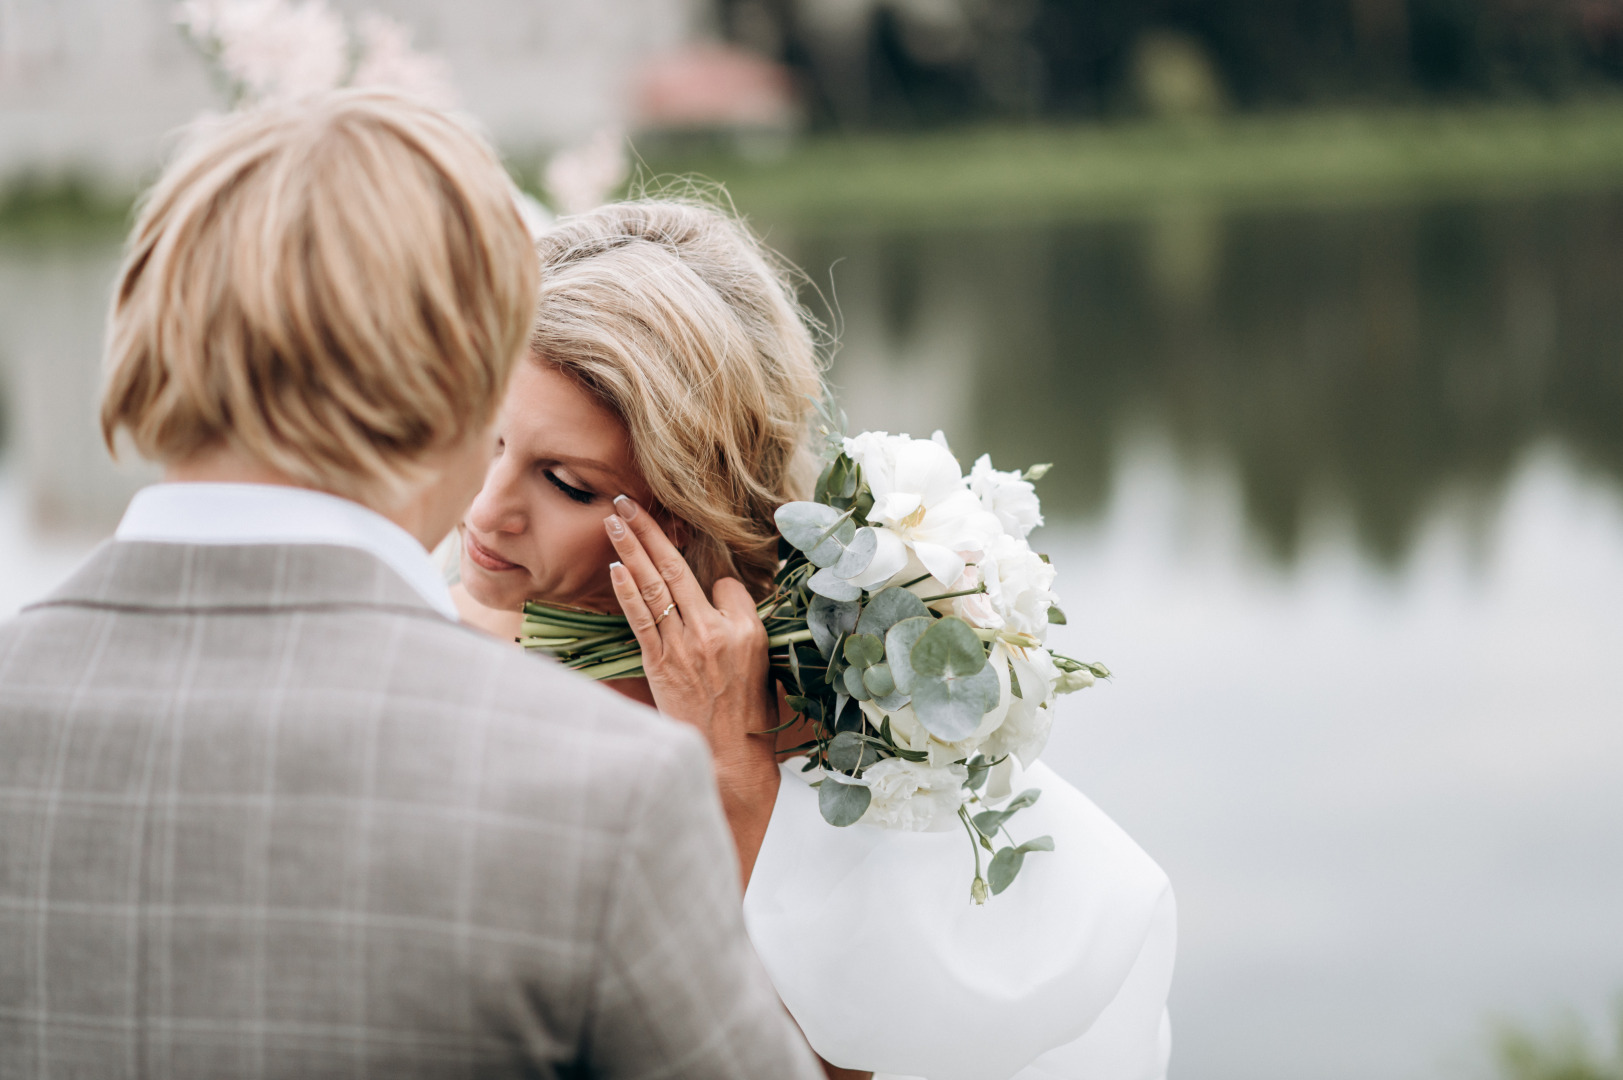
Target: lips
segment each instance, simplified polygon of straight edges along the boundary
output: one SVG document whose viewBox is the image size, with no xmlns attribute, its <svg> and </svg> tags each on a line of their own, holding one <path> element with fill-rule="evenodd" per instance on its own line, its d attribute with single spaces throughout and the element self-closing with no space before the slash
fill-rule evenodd
<svg viewBox="0 0 1623 1080">
<path fill-rule="evenodd" d="M 519 565 L 508 561 L 478 543 L 473 536 L 471 530 L 464 530 L 464 548 L 470 559 L 482 568 L 492 572 L 501 572 L 523 569 Z"/>
</svg>

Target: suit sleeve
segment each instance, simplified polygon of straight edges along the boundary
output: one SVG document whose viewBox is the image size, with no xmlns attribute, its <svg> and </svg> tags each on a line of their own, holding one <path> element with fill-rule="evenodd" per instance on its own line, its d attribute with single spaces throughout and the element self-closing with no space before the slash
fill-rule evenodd
<svg viewBox="0 0 1623 1080">
<path fill-rule="evenodd" d="M 822 1072 L 761 967 L 744 928 L 736 860 L 702 741 L 682 732 L 640 789 L 608 896 L 583 1053 L 593 1075 L 620 1080 L 648 1077 L 718 1080 L 771 1078 L 822 1080 Z"/>
</svg>

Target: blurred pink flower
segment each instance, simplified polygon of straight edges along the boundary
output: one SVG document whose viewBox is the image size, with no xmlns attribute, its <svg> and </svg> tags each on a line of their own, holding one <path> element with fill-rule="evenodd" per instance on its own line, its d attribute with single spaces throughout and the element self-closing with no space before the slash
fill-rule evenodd
<svg viewBox="0 0 1623 1080">
<path fill-rule="evenodd" d="M 560 215 L 584 213 L 602 205 L 627 179 L 630 169 L 623 132 L 616 128 L 606 128 L 596 133 L 584 143 L 554 154 L 547 162 L 542 179 L 555 208 Z"/>
<path fill-rule="evenodd" d="M 362 48 L 361 59 L 350 85 L 387 87 L 399 90 L 438 107 L 449 108 L 457 103 L 448 65 L 439 56 L 415 51 L 411 45 L 409 29 L 398 21 L 380 13 L 369 11 L 357 18 L 356 33 Z"/>
<path fill-rule="evenodd" d="M 213 53 L 221 67 L 246 99 L 256 102 L 295 99 L 333 89 L 341 83 L 348 67 L 348 35 L 340 17 L 321 0 L 187 0 L 177 6 L 176 19 L 205 49 Z"/>
</svg>

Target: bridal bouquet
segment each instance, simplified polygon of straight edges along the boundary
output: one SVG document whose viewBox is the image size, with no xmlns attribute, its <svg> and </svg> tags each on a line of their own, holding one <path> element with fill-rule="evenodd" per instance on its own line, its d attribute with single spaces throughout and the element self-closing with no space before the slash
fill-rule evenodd
<svg viewBox="0 0 1623 1080">
<path fill-rule="evenodd" d="M 788 503 L 777 510 L 781 561 L 773 592 L 758 607 L 769 634 L 772 668 L 797 716 L 780 730 L 804 723 L 811 737 L 794 751 L 808 756 L 804 771 L 816 773 L 821 814 L 834 827 L 862 823 L 916 832 L 964 827 L 975 855 L 971 898 L 978 904 L 1009 887 L 1028 853 L 1054 849 L 1047 835 L 1017 842 L 1008 829 L 1011 817 L 1037 800 L 1039 791 L 1011 792 L 1012 757 L 1029 767 L 1047 745 L 1055 696 L 1088 687 L 1108 670 L 1053 653 L 1044 644 L 1048 626 L 1066 621 L 1051 590 L 1055 569 L 1026 540 L 1042 519 L 1033 484 L 1049 466 L 1002 473 L 983 455 L 966 477 L 939 431 L 931 440 L 867 432 L 830 439 L 829 458 L 810 501 Z M 624 618 L 526 604 L 522 641 L 597 679 L 641 674 L 640 654 Z M 983 876 L 981 850 L 992 856 Z"/>
</svg>

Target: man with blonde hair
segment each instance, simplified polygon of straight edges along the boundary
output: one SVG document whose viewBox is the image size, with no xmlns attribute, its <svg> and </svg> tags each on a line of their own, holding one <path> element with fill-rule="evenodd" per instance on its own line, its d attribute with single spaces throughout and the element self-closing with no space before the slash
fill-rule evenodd
<svg viewBox="0 0 1623 1080">
<path fill-rule="evenodd" d="M 0 629 L 0 1077 L 535 1076 L 806 1078 L 821 1075 L 759 968 L 743 931 L 732 851 L 700 737 L 617 696 L 461 627 L 427 552 L 452 529 L 485 474 L 493 415 L 526 336 L 536 289 L 536 261 L 501 167 L 485 143 L 442 114 L 388 95 L 350 91 L 219 120 L 185 147 L 143 204 L 113 301 L 102 427 L 165 465 L 166 482 L 137 494 L 116 534 L 65 586 Z"/>
</svg>

